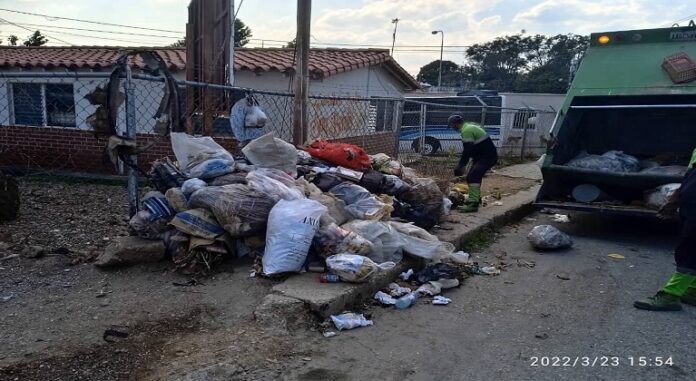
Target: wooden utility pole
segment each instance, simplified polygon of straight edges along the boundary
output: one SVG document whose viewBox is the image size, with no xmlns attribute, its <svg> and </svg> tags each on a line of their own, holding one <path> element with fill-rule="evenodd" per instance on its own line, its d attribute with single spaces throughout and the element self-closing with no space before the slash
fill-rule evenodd
<svg viewBox="0 0 696 381">
<path fill-rule="evenodd" d="M 293 143 L 298 146 L 304 144 L 308 137 L 307 130 L 308 132 L 309 82 L 309 73 L 308 66 L 310 43 L 311 0 L 297 0 L 297 29 L 296 40 L 297 58 L 295 70 L 294 91 L 293 138 Z"/>
</svg>

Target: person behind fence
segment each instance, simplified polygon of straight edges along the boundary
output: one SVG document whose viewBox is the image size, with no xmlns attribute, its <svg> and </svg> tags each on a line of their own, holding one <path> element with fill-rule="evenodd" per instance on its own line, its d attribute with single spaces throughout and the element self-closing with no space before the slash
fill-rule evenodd
<svg viewBox="0 0 696 381">
<path fill-rule="evenodd" d="M 455 176 L 462 176 L 471 158 L 472 164 L 466 178 L 469 188 L 469 196 L 466 203 L 457 209 L 463 212 L 477 212 L 481 201 L 481 185 L 483 177 L 487 171 L 497 164 L 498 158 L 497 150 L 491 138 L 481 126 L 473 122 L 465 121 L 461 115 L 453 115 L 448 118 L 448 126 L 460 132 L 463 144 L 463 148 L 460 160 L 454 171 Z"/>
<path fill-rule="evenodd" d="M 660 210 L 660 214 L 668 216 L 678 212 L 681 223 L 680 239 L 674 252 L 676 270 L 663 288 L 653 296 L 633 302 L 635 308 L 656 311 L 677 311 L 682 309 L 682 303 L 696 306 L 696 150 L 694 150 L 689 164 L 687 173 L 681 184 L 680 188 L 673 193 L 665 206 Z"/>
</svg>

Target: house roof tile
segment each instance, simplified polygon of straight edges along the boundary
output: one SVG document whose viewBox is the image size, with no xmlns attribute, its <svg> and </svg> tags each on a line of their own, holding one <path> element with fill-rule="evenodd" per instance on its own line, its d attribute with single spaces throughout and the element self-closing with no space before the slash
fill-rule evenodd
<svg viewBox="0 0 696 381">
<path fill-rule="evenodd" d="M 76 69 L 91 69 L 95 70 L 108 69 L 119 56 L 121 51 L 134 48 L 114 47 L 0 47 L 0 68 L 10 68 L 15 67 L 27 69 L 34 68 L 53 69 L 57 68 Z M 394 60 L 386 49 L 345 49 L 327 48 L 325 49 L 311 49 L 309 59 L 309 71 L 312 78 L 323 78 L 373 65 L 382 64 L 409 88 L 413 89 L 418 87 L 418 83 Z M 258 72 L 267 72 L 272 71 L 293 72 L 296 58 L 294 49 L 272 48 L 237 48 L 235 52 L 235 71 L 248 70 Z M 152 48 L 161 55 L 172 71 L 184 70 L 186 66 L 186 48 Z M 133 64 L 135 68 L 142 68 L 145 64 L 137 57 Z"/>
</svg>

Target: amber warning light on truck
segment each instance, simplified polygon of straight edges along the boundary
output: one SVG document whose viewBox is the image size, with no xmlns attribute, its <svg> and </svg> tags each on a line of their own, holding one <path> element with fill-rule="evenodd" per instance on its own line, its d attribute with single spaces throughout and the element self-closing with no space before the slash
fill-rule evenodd
<svg viewBox="0 0 696 381">
<path fill-rule="evenodd" d="M 598 37 L 598 42 L 603 45 L 609 43 L 610 41 L 610 37 L 607 35 L 602 35 Z"/>
</svg>

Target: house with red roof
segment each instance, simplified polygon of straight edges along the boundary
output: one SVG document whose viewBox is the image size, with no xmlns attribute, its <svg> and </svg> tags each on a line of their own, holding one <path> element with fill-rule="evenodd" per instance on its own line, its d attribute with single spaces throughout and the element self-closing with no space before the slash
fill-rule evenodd
<svg viewBox="0 0 696 381">
<path fill-rule="evenodd" d="M 111 47 L 4 47 L 0 48 L 0 166 L 37 167 L 84 171 L 113 172 L 112 166 L 103 160 L 104 142 L 95 139 L 87 119 L 97 108 L 84 97 L 108 80 L 104 77 L 125 48 Z M 389 54 L 385 49 L 312 49 L 309 56 L 310 94 L 314 95 L 369 98 L 402 97 L 404 93 L 418 88 L 418 83 Z M 261 48 L 235 49 L 235 86 L 275 92 L 288 92 L 292 90 L 295 59 L 294 49 Z M 135 89 L 138 109 L 136 123 L 139 135 L 153 134 L 155 123 L 153 117 L 162 96 L 162 83 L 156 82 L 144 84 L 138 82 Z M 162 57 L 176 79 L 184 80 L 186 76 L 186 51 L 182 48 L 154 48 Z M 150 150 L 141 160 L 148 162 L 169 153 L 169 146 L 163 145 Z M 130 64 L 136 74 L 143 69 L 146 64 L 136 57 Z M 125 115 L 120 111 L 118 125 L 120 130 L 125 131 Z M 291 115 L 269 115 L 269 120 L 286 120 Z M 66 73 L 60 78 L 47 78 L 44 73 Z M 348 135 L 338 135 L 334 138 L 344 138 Z M 330 120 L 322 123 L 331 124 Z"/>
</svg>

